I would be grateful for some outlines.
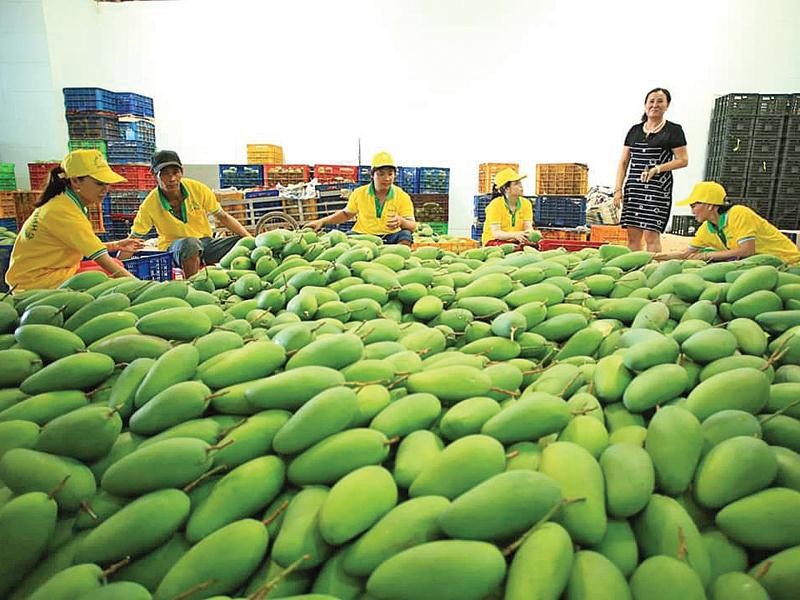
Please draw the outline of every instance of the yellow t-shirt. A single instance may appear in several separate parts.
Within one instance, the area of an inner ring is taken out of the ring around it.
[[[757,253],[777,256],[787,263],[795,263],[800,261],[800,252],[797,247],[771,223],[746,206],[736,204],[720,216],[720,225],[721,235],[717,233],[717,228],[707,221],[700,226],[690,245],[695,248],[710,248],[716,250],[736,249],[743,242],[754,239]]]
[[[409,195],[399,187],[392,185],[379,214],[376,204],[376,198],[372,183],[357,188],[350,194],[346,208],[346,212],[357,215],[356,222],[353,228],[353,232],[377,235],[385,235],[397,232],[400,228],[390,229],[386,224],[387,220],[392,216],[398,215],[405,218],[414,219],[413,205]]]
[[[201,182],[183,177],[181,183],[184,199],[180,214],[173,214],[171,207],[160,189],[156,188],[149,193],[140,206],[132,226],[132,236],[144,237],[154,226],[159,236],[157,242],[159,249],[166,250],[175,240],[189,237],[196,238],[211,237],[213,232],[207,215],[218,213],[221,209],[218,200],[210,188]]]
[[[106,247],[93,231],[92,225],[78,196],[69,190],[54,197],[41,207],[36,208],[23,225],[13,247],[6,279],[9,286],[16,286],[15,291],[39,288],[55,288],[76,273],[82,258],[94,259],[108,252]]]
[[[510,211],[503,196],[498,196],[487,205],[486,210],[486,216],[481,241],[483,246],[494,238],[491,229],[492,224],[499,224],[502,232],[524,231],[524,224],[526,221],[533,224],[533,210],[532,205],[529,199],[523,197],[519,197],[517,207],[513,212]]]

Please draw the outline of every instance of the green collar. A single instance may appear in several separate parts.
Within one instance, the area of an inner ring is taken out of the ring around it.
[[[189,192],[185,185],[180,183],[183,200],[181,207],[181,214],[179,215],[175,214],[172,206],[164,193],[160,187],[158,189],[159,197],[162,207],[168,212],[183,222],[187,222],[186,205],[186,200],[189,196]]]
[[[719,220],[719,225],[715,225],[710,221],[706,221],[710,232],[716,234],[716,235],[727,249],[727,239],[724,231],[727,221],[728,213],[727,211],[721,214]]]
[[[382,213],[386,203],[394,198],[394,186],[390,186],[389,190],[388,190],[385,202],[381,203],[378,197],[374,188],[374,184],[371,183],[368,190],[369,194],[373,197],[375,204],[377,218],[382,218]]]
[[[69,196],[72,201],[77,205],[84,215],[88,217],[88,210],[82,202],[77,194],[70,188],[66,188],[65,192],[67,196]]]
[[[503,204],[506,209],[509,213],[511,217],[511,221],[512,227],[516,225],[516,217],[521,205],[521,201],[519,197],[517,199],[517,203],[514,211],[511,211],[504,196],[503,199]]]

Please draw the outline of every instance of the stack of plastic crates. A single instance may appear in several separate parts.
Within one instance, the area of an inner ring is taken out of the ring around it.
[[[435,247],[447,252],[452,252],[456,254],[479,247],[479,243],[472,239],[459,237],[446,240],[432,240],[420,239],[414,242],[412,248],[429,247]]]
[[[68,113],[98,112],[117,113],[117,93],[100,88],[85,87],[83,88],[63,88],[65,108]]]
[[[449,185],[450,169],[439,167],[418,167],[417,172],[417,187],[418,193],[425,194],[449,194]]]
[[[264,181],[264,185],[270,188],[275,187],[279,184],[284,186],[311,181],[310,180],[311,167],[309,165],[289,164],[263,164]]]
[[[14,211],[17,227],[19,230],[34,210],[40,193],[39,191],[17,191],[11,192],[14,197]]]
[[[487,194],[491,193],[495,175],[500,171],[504,169],[509,168],[519,172],[519,163],[483,163],[479,165],[478,184],[478,192],[482,194]]]
[[[797,207],[800,196],[800,94],[794,94],[790,100],[784,131],[783,147],[776,185],[775,195],[772,208],[771,220],[779,229],[788,230],[795,230],[800,229],[800,215]]]
[[[109,213],[119,214],[134,215],[138,211],[139,207],[149,192],[145,190],[120,190],[112,188],[108,195],[109,203]]]
[[[556,196],[546,195],[537,197],[535,204],[535,222],[538,227],[572,228],[586,225],[586,201],[585,197],[569,196]]]
[[[213,191],[222,209],[242,223],[246,215],[244,200],[244,192],[233,188],[219,189]],[[216,222],[214,222],[215,230],[222,231]]]
[[[139,279],[145,280],[166,281],[172,279],[173,275],[172,255],[168,252],[159,252],[157,253],[149,252],[147,253],[140,253],[132,258],[123,261],[123,264],[130,273]]]
[[[71,152],[77,149],[96,149],[108,160],[108,152],[107,141],[100,139],[95,140],[87,139],[71,139],[68,143],[68,150]]]
[[[15,193],[14,191],[0,191],[0,219],[6,220],[10,219],[13,220],[16,218]]]
[[[325,217],[345,208],[348,201],[349,193],[355,188],[357,184],[351,183],[331,183],[318,185],[316,189],[317,193],[316,207],[318,217]],[[341,231],[347,232],[351,231],[355,223],[354,220],[336,225],[326,226],[326,230],[337,229]]]
[[[130,116],[123,116],[118,119],[120,130],[121,138],[126,141],[133,141],[147,143],[153,146],[156,144],[155,127],[154,123],[149,119]]]
[[[284,164],[284,158],[283,147],[271,144],[247,144],[247,160],[248,164]]]
[[[357,183],[359,180],[359,166],[336,165],[314,164],[314,176],[319,183]]]
[[[0,163],[0,191],[4,191],[15,190],[17,187],[15,173],[15,163]]]
[[[540,227],[537,229],[541,232],[543,240],[576,241],[587,241],[588,234],[586,229],[572,228],[568,229],[564,228],[548,228]]]
[[[264,186],[264,166],[260,164],[237,165],[235,164],[221,164],[219,167],[219,180],[221,188],[232,188],[243,189]]]
[[[474,196],[473,201],[473,221],[471,235],[473,240],[480,240],[481,238],[486,217],[486,208],[492,199],[490,194],[482,194]]]
[[[586,195],[588,191],[588,166],[580,163],[554,163],[550,164],[536,164],[536,195]]]
[[[149,142],[133,141],[108,141],[108,162],[112,164],[135,164],[140,163],[149,165],[151,159],[155,149],[154,144]]]
[[[120,130],[116,113],[96,112],[91,113],[84,112],[71,114],[69,112],[66,117],[68,126],[69,138],[75,140],[75,139],[92,140],[102,139],[107,141],[120,139]]]
[[[139,206],[150,191],[156,187],[156,182],[148,164],[115,164],[113,168],[115,172],[126,178],[126,182],[114,184],[109,194],[109,202],[110,222],[106,224],[111,239],[122,239],[130,233],[131,226]],[[152,231],[147,233],[147,237],[152,237]]]
[[[371,183],[371,167],[367,165],[361,165],[357,168],[359,169],[359,174],[358,183],[362,185]]]
[[[449,220],[449,196],[446,194],[412,194],[411,198],[414,209],[415,219],[419,222],[431,222],[444,225],[446,226]]]
[[[49,180],[51,170],[61,164],[59,162],[36,162],[32,163],[28,163],[28,169],[30,185],[31,190],[44,190]]]
[[[419,189],[418,180],[418,169],[414,167],[401,167],[397,167],[396,173],[395,184],[396,185],[405,191],[410,194],[418,193]]]

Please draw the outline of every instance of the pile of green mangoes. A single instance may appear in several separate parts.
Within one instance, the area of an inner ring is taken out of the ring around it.
[[[800,599],[800,270],[766,255],[714,265],[695,260],[653,262],[651,254],[612,245],[572,253],[498,246],[453,254],[434,247],[390,246],[371,236],[274,230],[239,242],[220,262],[186,281],[150,282],[80,272],[56,290],[26,290],[0,300],[0,596],[14,600],[261,598],[419,599],[722,600]]]

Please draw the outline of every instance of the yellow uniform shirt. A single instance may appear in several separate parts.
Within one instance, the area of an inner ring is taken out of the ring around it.
[[[492,224],[499,224],[502,232],[509,232],[524,231],[524,223],[527,221],[533,224],[533,210],[532,205],[529,199],[523,197],[519,197],[516,209],[513,212],[509,210],[506,200],[503,196],[499,196],[490,202],[486,208],[486,216],[481,241],[483,246],[494,238],[491,229]]]
[[[13,247],[6,279],[9,286],[16,286],[15,291],[39,288],[55,288],[76,273],[82,258],[94,259],[108,252],[105,245],[95,234],[85,208],[76,194],[69,190],[54,197],[41,207],[36,208],[23,225]]]
[[[353,228],[353,232],[377,235],[386,235],[397,232],[400,228],[391,229],[385,224],[390,217],[398,215],[405,218],[414,219],[414,211],[410,196],[399,187],[392,185],[383,206],[378,208],[373,185],[369,184],[357,188],[350,194],[346,208],[346,212],[357,215],[356,222]]]
[[[158,234],[158,248],[165,251],[176,239],[212,237],[212,229],[207,215],[221,211],[218,200],[210,188],[201,182],[182,177],[181,183],[184,199],[180,214],[173,214],[172,209],[160,188],[156,188],[149,193],[140,206],[132,226],[132,234],[143,238],[154,226]]]
[[[690,245],[695,248],[708,248],[716,250],[724,250],[735,249],[742,243],[749,240],[755,240],[756,253],[775,255],[787,263],[795,263],[800,261],[800,252],[797,247],[773,225],[748,207],[741,205],[736,205],[720,215],[719,229],[707,220],[700,226]]]

